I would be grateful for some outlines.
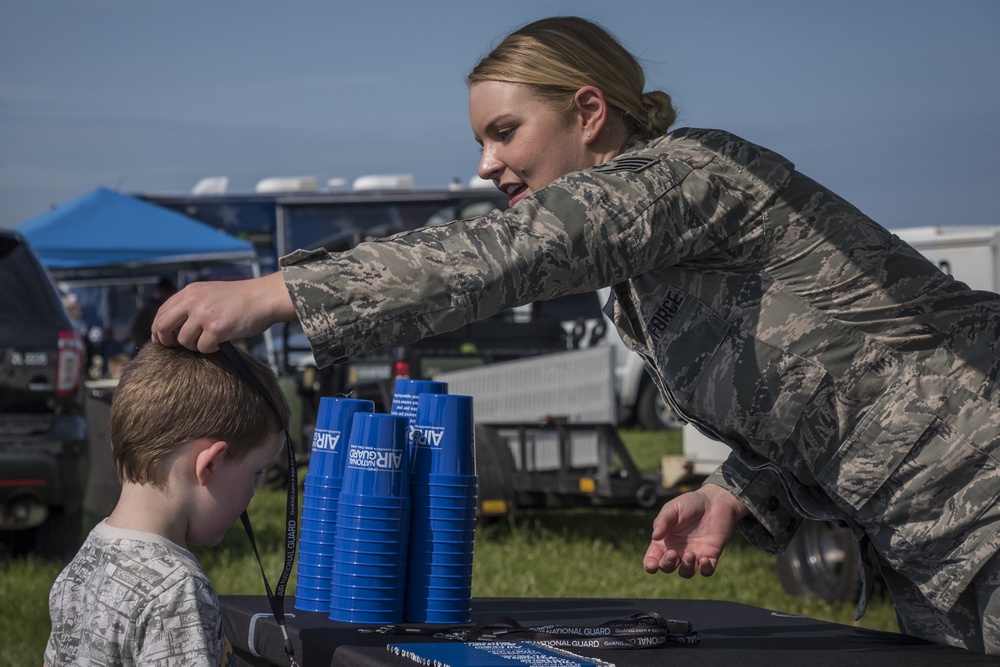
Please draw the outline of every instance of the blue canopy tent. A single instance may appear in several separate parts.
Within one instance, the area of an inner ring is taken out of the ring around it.
[[[56,274],[95,273],[95,268],[108,270],[169,265],[188,266],[215,263],[252,263],[256,258],[253,245],[179,213],[105,188],[98,188],[92,192],[19,224],[18,229],[28,240],[45,266]]]
[[[17,228],[27,239],[43,264],[64,287],[87,301],[83,305],[88,325],[95,325],[110,333],[112,339],[121,340],[132,316],[142,302],[145,295],[160,278],[169,277],[178,287],[192,280],[260,276],[260,269],[253,244],[174,211],[106,188],[99,188],[87,194],[21,223]],[[274,362],[270,332],[264,336],[268,360]],[[240,265],[225,270],[221,265]]]

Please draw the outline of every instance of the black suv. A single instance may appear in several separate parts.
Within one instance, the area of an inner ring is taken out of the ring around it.
[[[72,555],[80,543],[89,462],[82,379],[85,352],[81,337],[76,333],[55,285],[22,235],[12,230],[0,230],[0,541],[14,553],[32,553],[45,558],[65,558]]]

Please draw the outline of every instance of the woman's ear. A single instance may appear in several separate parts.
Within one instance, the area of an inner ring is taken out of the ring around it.
[[[595,141],[607,122],[608,116],[608,106],[603,92],[595,86],[583,86],[575,94],[574,99],[579,120],[585,143],[589,144]]]
[[[199,484],[203,486],[207,485],[211,477],[222,463],[223,456],[228,449],[228,444],[223,441],[216,441],[206,438],[199,441],[195,458],[195,473]]]

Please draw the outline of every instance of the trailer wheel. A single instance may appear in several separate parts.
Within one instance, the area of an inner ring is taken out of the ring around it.
[[[477,517],[494,517],[509,513],[515,509],[513,482],[515,466],[513,456],[506,442],[491,428],[481,425],[475,425],[475,436],[476,469],[478,480]]]
[[[652,482],[647,481],[640,485],[636,492],[636,500],[638,505],[643,508],[651,508],[657,503],[658,495],[656,485]]]
[[[786,550],[778,558],[777,571],[782,587],[787,594],[796,597],[811,597],[827,602],[857,601],[861,584],[858,569],[858,556],[854,538],[850,531],[831,522],[815,521],[804,521]]]
[[[677,419],[666,404],[654,382],[646,377],[642,382],[636,408],[636,418],[640,426],[649,430],[673,430],[681,428],[683,423]]]

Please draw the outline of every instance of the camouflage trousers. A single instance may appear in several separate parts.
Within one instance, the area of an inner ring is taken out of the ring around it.
[[[937,643],[961,647],[976,652],[1000,656],[1000,552],[987,562],[948,612],[943,612],[929,603],[914,584],[894,571],[879,558],[880,571],[892,597],[901,632]]]

